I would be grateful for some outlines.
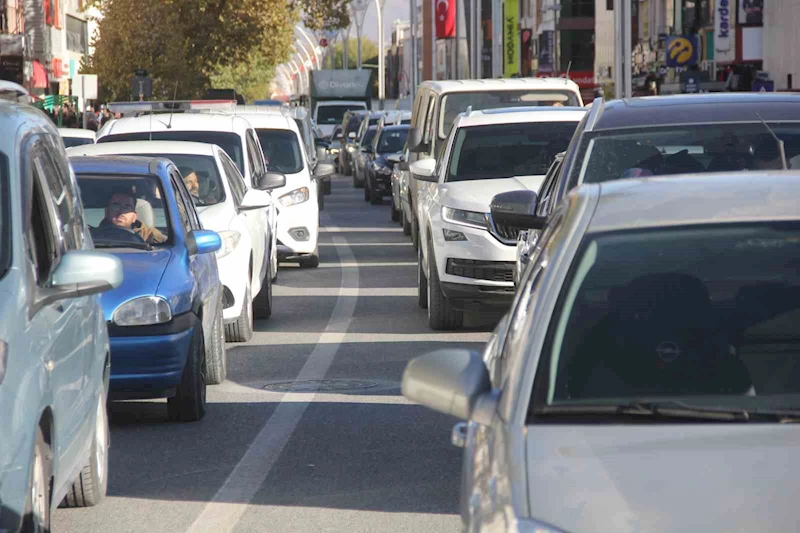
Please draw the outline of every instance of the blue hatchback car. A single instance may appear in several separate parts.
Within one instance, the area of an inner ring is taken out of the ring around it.
[[[116,255],[123,264],[124,280],[120,287],[104,294],[101,299],[109,334],[111,350],[111,370],[110,387],[112,399],[168,398],[169,419],[183,421],[199,420],[205,413],[207,367],[221,364],[225,354],[222,320],[222,292],[214,253],[222,246],[218,233],[203,229],[180,173],[172,162],[164,158],[111,156],[107,157],[77,157],[71,159],[81,193],[85,215],[95,246]]]

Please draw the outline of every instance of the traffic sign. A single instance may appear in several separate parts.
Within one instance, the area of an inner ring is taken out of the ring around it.
[[[324,37],[320,39],[319,43],[321,47],[326,47],[328,46],[328,42],[327,38]]]
[[[690,76],[685,80],[684,85],[683,92],[690,94],[699,93],[698,83],[696,78]]]

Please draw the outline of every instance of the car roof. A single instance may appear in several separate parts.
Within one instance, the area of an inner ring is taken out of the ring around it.
[[[577,196],[600,195],[588,229],[589,232],[724,223],[793,220],[800,220],[800,211],[796,208],[800,200],[800,171],[762,171],[655,177],[642,179],[625,179],[581,186],[572,193]]]
[[[57,135],[58,131],[52,120],[45,114],[37,108],[28,104],[12,102],[0,99],[0,123],[5,134],[0,137],[0,150],[10,157],[14,152],[17,138],[27,131],[39,131]]]
[[[299,134],[299,129],[293,119],[282,113],[278,114],[256,113],[240,113],[236,116],[246,119],[251,126],[256,129],[275,129],[290,130]]]
[[[160,132],[169,130],[186,131],[207,131],[232,132],[243,136],[251,126],[246,119],[238,115],[218,113],[176,113],[170,116],[167,112],[162,114],[146,115],[135,117],[124,117],[109,123],[107,128],[103,127],[102,136],[129,133],[150,132],[148,131]]]
[[[545,122],[580,122],[586,114],[587,110],[581,107],[542,107],[535,107],[503,108],[499,109],[473,111],[468,114],[464,113],[459,116],[456,123],[456,127],[465,127],[487,125]]]
[[[591,130],[597,131],[624,128],[645,127],[664,125],[720,123],[725,122],[761,122],[756,113],[767,121],[800,121],[800,94],[784,93],[707,93],[697,94],[642,97],[607,101],[601,105],[593,104],[591,113],[597,115]]]
[[[564,78],[543,78],[515,78],[493,79],[467,80],[426,81],[421,84],[419,88],[428,88],[438,93],[467,92],[498,90],[518,90],[544,88],[567,88],[579,93],[579,87],[574,81]]]
[[[112,156],[90,157],[79,156],[70,158],[70,162],[76,174],[102,174],[153,175],[166,176],[167,167],[172,164],[169,160],[162,157],[142,156],[126,156],[114,155]]]
[[[58,128],[59,132],[62,136],[69,137],[85,138],[94,139],[96,135],[95,131],[87,129],[75,128]]]
[[[411,128],[409,124],[404,124],[400,125],[393,125],[383,126],[382,131],[386,132],[407,130]]]
[[[222,150],[216,145],[207,143],[179,141],[162,141],[120,141],[79,146],[67,149],[67,154],[71,156],[87,155],[86,156],[134,154],[183,154],[213,156],[216,150]]]
[[[317,107],[327,106],[344,105],[366,105],[365,101],[353,100],[324,100],[317,103]]]

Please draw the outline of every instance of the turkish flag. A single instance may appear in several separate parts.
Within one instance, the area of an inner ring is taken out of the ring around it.
[[[433,0],[434,4],[434,13],[436,24],[436,38],[438,39],[455,37],[455,23],[456,9],[455,2],[458,0]]]

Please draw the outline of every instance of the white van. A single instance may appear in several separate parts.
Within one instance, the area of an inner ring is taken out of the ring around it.
[[[578,84],[565,78],[515,78],[506,79],[427,81],[419,85],[412,110],[411,126],[407,142],[409,161],[402,163],[402,170],[407,169],[407,165],[418,160],[438,157],[445,144],[445,140],[457,116],[471,107],[474,111],[486,109],[539,106],[555,106],[582,107],[583,103]],[[409,202],[412,215],[412,239],[416,249],[418,238],[416,202],[418,188],[416,179],[409,179],[408,197],[400,200]]]

